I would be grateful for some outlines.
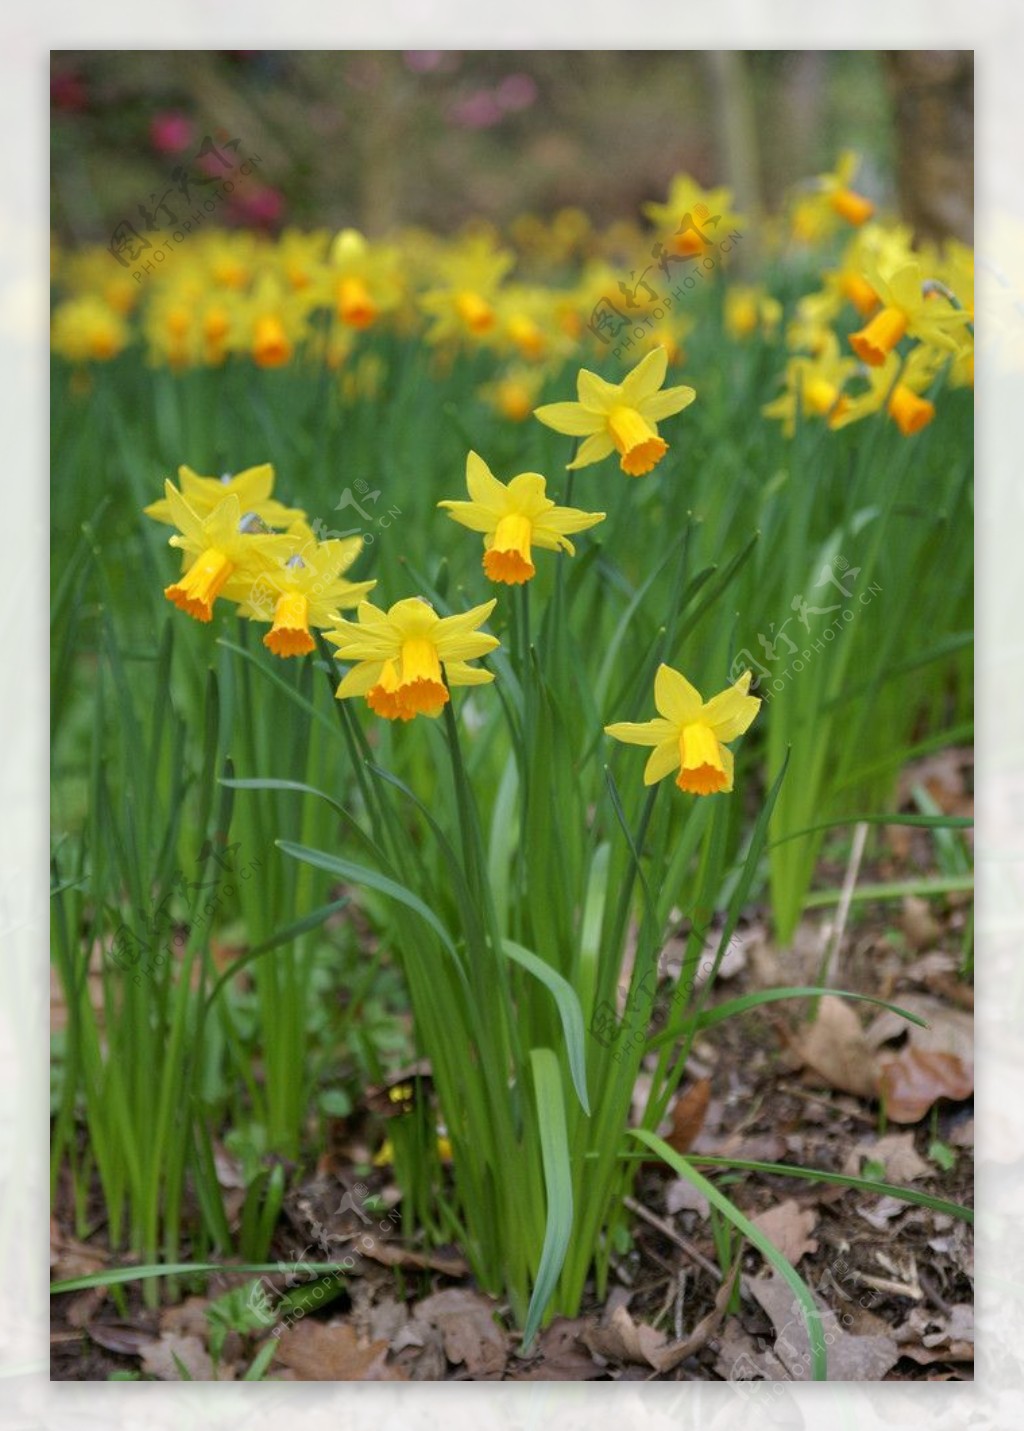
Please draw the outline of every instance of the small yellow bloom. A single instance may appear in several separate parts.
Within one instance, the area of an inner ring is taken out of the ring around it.
[[[355,606],[377,584],[373,580],[357,583],[350,582],[343,576],[359,554],[363,544],[360,536],[318,542],[312,530],[302,521],[289,528],[288,535],[298,546],[280,567],[259,577],[246,599],[240,603],[240,614],[256,621],[272,621],[271,630],[263,637],[263,644],[274,654],[284,658],[306,654],[316,648],[311,628],[326,628],[336,622],[340,610]]]
[[[668,443],[658,435],[657,423],[687,407],[697,397],[693,387],[679,386],[662,390],[667,368],[667,352],[659,346],[641,360],[620,384],[614,384],[583,368],[577,378],[578,401],[548,404],[534,410],[538,420],[557,431],[586,438],[570,468],[589,466],[617,450],[622,470],[633,477],[649,473],[668,450]]]
[[[558,507],[546,495],[546,479],[538,473],[522,473],[505,485],[495,478],[483,460],[474,451],[467,455],[466,478],[470,501],[445,500],[438,503],[458,523],[484,535],[484,571],[492,581],[508,584],[521,584],[536,575],[531,553],[533,546],[575,555],[567,534],[589,529],[605,518],[605,513],[589,513],[573,508]]]
[[[676,785],[685,792],[700,795],[728,792],[733,788],[734,760],[726,744],[745,732],[759,711],[760,700],[748,694],[752,674],[747,670],[736,683],[706,702],[681,673],[662,663],[655,677],[655,704],[660,717],[642,724],[616,723],[605,727],[606,733],[625,743],[654,747],[644,772],[644,783],[651,786],[677,770]]]
[[[200,517],[168,480],[164,487],[173,523],[179,530],[168,541],[185,552],[184,568],[181,578],[164,589],[164,595],[177,607],[201,622],[210,622],[216,599],[223,595],[232,600],[244,599],[259,578],[287,558],[294,546],[293,538],[251,531],[249,518],[243,519],[237,494],[228,496],[210,513]]]
[[[448,687],[484,684],[493,680],[493,674],[467,663],[497,648],[498,639],[477,630],[495,608],[493,600],[459,615],[440,618],[426,601],[414,597],[396,603],[386,612],[363,600],[358,607],[358,623],[343,620],[325,635],[338,647],[339,659],[357,662],[340,683],[337,693],[339,700],[363,695],[372,711],[386,718],[407,721],[419,714],[437,718],[450,698]]]
[[[915,259],[909,259],[887,269],[879,265],[869,265],[865,275],[878,295],[882,306],[863,329],[849,336],[850,345],[861,360],[871,366],[881,366],[904,336],[916,338],[954,353],[962,351],[970,342],[970,335],[962,332],[970,317],[963,309],[958,309],[923,282],[920,263]]]

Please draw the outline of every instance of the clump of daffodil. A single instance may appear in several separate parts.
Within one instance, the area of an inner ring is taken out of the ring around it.
[[[936,287],[923,281],[920,263],[915,259],[908,259],[888,268],[881,264],[867,266],[865,276],[877,294],[882,305],[865,327],[849,336],[850,345],[861,360],[871,366],[881,366],[905,335],[916,338],[953,353],[961,352],[967,341],[963,335],[970,316],[962,309],[956,308]]]
[[[304,290],[289,290],[280,279],[270,273],[263,273],[251,294],[239,299],[237,307],[238,321],[232,337],[233,346],[240,351],[248,352],[258,366],[271,368],[283,366],[291,360],[298,342],[306,335],[308,328],[307,320],[313,296]]]
[[[855,227],[863,226],[874,214],[874,205],[850,187],[859,163],[858,156],[849,150],[841,154],[834,171],[820,175],[809,184],[810,193],[801,193],[795,202],[791,217],[792,236],[806,243],[814,243],[828,237],[837,226],[837,220],[842,220]]]
[[[746,285],[732,285],[726,290],[723,313],[723,320],[726,331],[735,339],[742,341],[760,332],[765,338],[772,338],[781,320],[783,310],[780,302],[765,292],[762,286]]]
[[[843,390],[846,384],[861,368],[855,359],[842,353],[836,335],[826,330],[814,354],[810,356],[794,356],[788,362],[785,375],[785,392],[761,408],[763,416],[783,421],[783,431],[787,437],[793,437],[798,407],[804,417],[823,418],[832,429],[842,425],[842,418],[851,405]]]
[[[420,714],[437,718],[449,700],[449,687],[479,685],[493,681],[493,673],[468,663],[494,650],[499,644],[496,638],[478,630],[496,606],[493,600],[457,615],[441,618],[424,599],[414,597],[397,602],[386,612],[365,601],[359,604],[356,623],[343,620],[325,634],[338,648],[338,659],[356,663],[337,687],[338,699],[363,696],[371,710],[387,719],[408,721]]]
[[[200,476],[185,464],[178,468],[181,495],[195,514],[201,517],[209,514],[228,496],[237,496],[242,514],[252,514],[269,527],[285,528],[304,519],[305,513],[300,509],[287,507],[271,497],[276,473],[271,464],[261,464],[233,475],[227,472],[220,477]],[[144,508],[144,513],[157,521],[171,525],[177,525],[175,510],[168,496]]]
[[[474,451],[467,455],[466,479],[470,500],[445,500],[438,503],[458,523],[484,535],[483,569],[491,581],[512,585],[524,583],[535,575],[532,547],[576,554],[567,534],[587,530],[604,519],[605,513],[590,513],[567,507],[559,507],[547,497],[545,477],[536,473],[521,473],[506,485],[493,476],[486,463]]]
[[[530,416],[546,377],[545,371],[542,367],[513,364],[491,382],[480,386],[479,394],[499,415],[509,421],[521,422]]]
[[[627,744],[654,747],[644,770],[644,783],[651,786],[675,771],[677,786],[685,792],[700,795],[730,792],[733,788],[734,758],[727,744],[746,731],[758,712],[761,700],[748,694],[752,672],[746,671],[735,684],[706,702],[681,673],[662,663],[655,676],[654,697],[659,717],[644,723],[616,723],[605,727],[606,733]]]
[[[348,228],[339,232],[331,246],[330,259],[335,309],[339,321],[351,328],[362,330],[372,327],[383,314],[395,310],[401,298],[402,286],[399,271],[397,250],[370,244],[358,230]]]
[[[695,389],[684,385],[662,389],[667,369],[667,352],[660,346],[644,357],[620,384],[611,383],[588,370],[580,369],[577,381],[578,401],[544,405],[534,411],[539,421],[561,433],[585,438],[570,469],[592,465],[615,451],[619,452],[621,469],[632,477],[649,473],[662,458],[670,445],[659,435],[656,423],[685,409],[696,397]]]
[[[298,547],[282,564],[258,577],[245,600],[239,601],[239,614],[257,621],[271,621],[271,630],[263,637],[263,644],[274,654],[283,658],[307,654],[316,648],[311,628],[327,628],[335,623],[341,610],[357,606],[361,599],[377,584],[372,580],[354,584],[343,576],[358,556],[363,544],[361,536],[318,542],[313,532],[303,520],[290,527],[287,535],[298,543]]]
[[[436,282],[420,297],[420,308],[434,320],[426,336],[428,342],[438,343],[454,339],[486,340],[493,335],[497,324],[496,304],[501,283],[514,263],[514,253],[496,247],[489,236],[480,234],[471,237],[438,258]]]
[[[260,577],[274,570],[294,549],[294,539],[286,535],[270,535],[252,514],[243,515],[237,494],[228,496],[204,517],[197,514],[169,480],[164,484],[173,524],[179,529],[168,542],[184,552],[183,572],[179,580],[165,588],[164,595],[177,607],[201,622],[210,622],[216,599],[221,596],[235,601],[246,599],[254,584]]]
[[[697,258],[707,253],[731,232],[743,227],[745,219],[733,210],[733,196],[728,188],[705,190],[690,175],[677,175],[672,179],[666,201],[662,204],[652,202],[643,205],[642,210],[665,240],[671,252],[682,258]]]
[[[931,423],[935,413],[934,403],[920,395],[934,380],[941,366],[949,360],[949,355],[922,344],[914,348],[904,361],[893,352],[881,367],[868,367],[861,370],[868,386],[862,393],[849,397],[833,425],[838,428],[871,415],[884,407],[888,415],[903,435],[909,437]]]
[[[73,362],[92,361],[108,361],[116,357],[129,342],[129,329],[121,314],[100,297],[84,296],[61,303],[55,310],[52,323],[51,342],[53,350]]]

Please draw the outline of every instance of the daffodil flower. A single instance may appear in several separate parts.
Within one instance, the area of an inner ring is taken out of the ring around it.
[[[420,714],[437,718],[450,698],[448,687],[486,684],[494,679],[492,673],[467,663],[497,648],[497,639],[476,629],[487,620],[496,603],[492,600],[458,615],[442,618],[420,597],[399,601],[386,612],[363,600],[358,607],[358,622],[342,621],[325,635],[337,646],[339,659],[358,663],[343,679],[336,693],[339,700],[363,695],[372,711],[388,719],[407,721]]]
[[[546,495],[546,479],[538,473],[521,473],[505,485],[495,478],[483,460],[474,451],[467,455],[466,478],[470,501],[446,500],[438,503],[457,522],[470,529],[484,534],[483,570],[492,581],[513,585],[525,582],[535,575],[532,547],[575,554],[575,549],[566,535],[588,529],[604,519],[605,513],[590,513],[567,507],[558,507]]]
[[[662,389],[667,369],[667,352],[659,346],[641,360],[620,384],[611,383],[586,369],[580,369],[577,381],[578,401],[548,404],[534,410],[539,421],[561,433],[586,437],[569,469],[592,465],[617,450],[621,467],[628,475],[639,476],[650,472],[668,450],[668,443],[658,434],[657,423],[687,407],[697,395],[688,385]]]
[[[618,723],[605,727],[605,732],[623,743],[654,747],[644,772],[644,783],[651,786],[677,770],[676,783],[686,793],[706,795],[733,790],[734,757],[726,744],[745,732],[759,711],[760,700],[748,694],[752,672],[746,671],[736,683],[706,702],[681,673],[663,663],[656,673],[654,695],[659,718],[642,724]]]
[[[200,476],[185,464],[178,468],[181,494],[193,512],[200,516],[208,515],[229,495],[237,496],[243,513],[253,513],[270,527],[286,527],[305,518],[302,509],[290,508],[271,498],[275,477],[274,467],[269,464],[261,464],[233,475],[227,472],[220,477]],[[166,497],[144,508],[144,513],[162,524],[177,525],[169,501]]]
[[[164,594],[174,605],[199,621],[211,621],[214,603],[222,595],[234,600],[244,598],[256,580],[286,559],[294,549],[294,539],[285,535],[269,535],[251,531],[252,522],[244,519],[237,494],[228,496],[206,516],[197,515],[169,480],[165,484],[166,497],[177,533],[169,538],[169,544],[185,552],[184,570],[180,579],[165,588]]]
[[[343,575],[359,555],[364,541],[359,536],[318,542],[311,529],[302,521],[290,527],[288,535],[299,543],[298,549],[278,568],[259,577],[246,599],[239,604],[240,614],[254,620],[272,622],[271,629],[263,638],[263,644],[275,655],[284,658],[306,654],[316,648],[311,628],[324,628],[333,625],[342,609],[353,607],[377,584],[372,580],[356,583],[346,580]]]
[[[955,354],[965,346],[965,338],[950,331],[964,328],[970,317],[964,310],[955,308],[939,295],[931,292],[923,282],[920,263],[913,258],[886,272],[879,266],[869,266],[866,276],[878,295],[882,305],[880,309],[861,330],[849,336],[850,345],[861,360],[871,366],[881,366],[904,336],[918,338]]]

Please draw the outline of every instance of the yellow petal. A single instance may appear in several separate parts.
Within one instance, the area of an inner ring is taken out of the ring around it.
[[[696,720],[700,714],[703,704],[701,696],[694,686],[679,672],[665,664],[660,664],[655,679],[655,702],[658,712],[677,728]]]
[[[655,747],[645,766],[644,775],[644,784],[649,786],[655,784],[678,768],[680,759],[678,739],[673,732],[673,736]]]
[[[626,377],[621,385],[618,401],[628,405],[639,406],[643,400],[651,398],[663,384],[666,375],[668,356],[666,349],[659,344],[646,355],[641,361]]]
[[[683,410],[696,399],[696,391],[692,387],[681,385],[660,391],[640,401],[638,408],[644,418],[651,422],[658,422]]]
[[[620,386],[609,382],[589,370],[580,368],[577,379],[577,389],[580,403],[591,412],[602,414],[611,406],[622,401]]]
[[[678,740],[678,729],[669,721],[661,719],[655,719],[642,723],[619,722],[604,727],[605,733],[624,743],[645,746],[659,746],[670,739]]]
[[[761,703],[760,699],[747,694],[751,679],[751,672],[747,671],[733,686],[720,693],[706,703],[700,717],[713,729],[718,740],[725,742],[731,741],[746,731],[756,716]]]
[[[487,465],[477,453],[472,451],[467,455],[466,466],[466,479],[468,492],[472,500],[482,506],[497,512],[504,511],[506,496],[506,488],[493,475]]]
[[[541,406],[534,410],[534,416],[545,425],[554,430],[570,436],[586,436],[599,430],[603,422],[602,414],[589,411],[576,402],[560,402]]]
[[[590,465],[604,459],[615,450],[613,440],[607,431],[603,430],[586,438],[580,447],[574,460],[567,465],[567,470],[574,470],[584,466]]]

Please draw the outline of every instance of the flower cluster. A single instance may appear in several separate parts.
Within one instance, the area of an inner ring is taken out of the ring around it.
[[[386,611],[365,599],[375,582],[351,582],[344,575],[360,553],[361,538],[318,541],[301,509],[287,507],[273,497],[274,469],[266,464],[231,476],[203,477],[184,466],[179,469],[180,488],[166,480],[164,498],[144,509],[148,517],[176,528],[168,543],[183,552],[182,574],[164,590],[168,601],[199,621],[210,622],[218,598],[235,603],[240,617],[271,623],[263,643],[278,657],[302,656],[316,648],[311,629],[320,628],[349,668],[337,689],[338,699],[362,697],[371,711],[387,720],[407,722],[420,715],[437,718],[449,702],[451,688],[490,684],[495,673],[475,663],[499,647],[498,639],[481,629],[497,606],[496,598],[459,613],[441,616],[419,595],[397,601]],[[606,514],[557,505],[547,494],[547,480],[541,473],[523,472],[502,483],[475,451],[466,458],[467,499],[445,499],[437,504],[457,523],[483,536],[483,572],[497,586],[520,586],[536,576],[535,552],[576,554],[569,536],[597,527]],[[579,403],[557,403],[536,410],[536,417],[549,426],[588,438],[569,468],[593,464],[617,450],[623,471],[635,477],[651,471],[669,449],[655,424],[683,409],[696,395],[690,387],[663,388],[668,356],[660,347],[647,355],[619,385],[584,370],[578,374]],[[619,740],[655,746],[645,777],[650,784],[678,765],[680,789],[702,795],[732,790],[733,763],[726,743],[747,728],[761,702],[747,695],[750,672],[733,688],[705,704],[681,674],[662,665],[654,692],[661,718],[646,725],[613,724],[606,729]],[[356,620],[345,619],[340,612],[356,607]]]

